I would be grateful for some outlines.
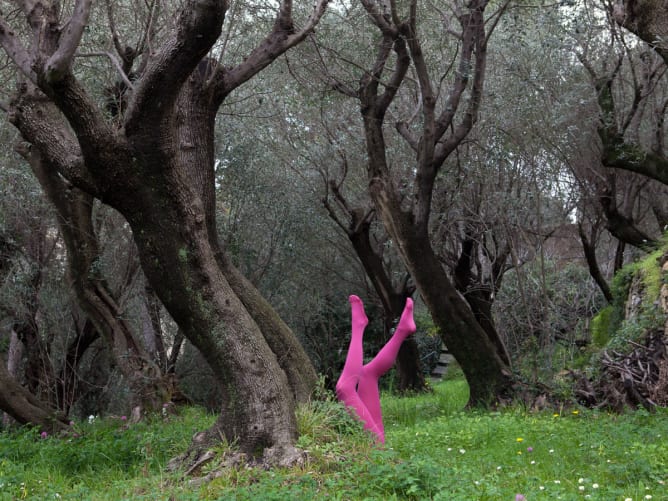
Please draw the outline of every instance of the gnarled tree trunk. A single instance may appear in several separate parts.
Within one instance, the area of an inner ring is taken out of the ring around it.
[[[397,244],[405,264],[448,348],[460,364],[470,387],[469,405],[489,405],[498,401],[511,391],[512,379],[509,369],[485,330],[446,274],[430,242],[429,225],[433,192],[439,170],[449,156],[468,134],[475,122],[482,97],[488,35],[486,25],[495,25],[484,17],[487,0],[471,1],[456,16],[462,30],[458,37],[460,45],[459,64],[439,115],[436,110],[443,81],[433,80],[424,55],[417,27],[417,3],[413,1],[405,18],[384,16],[370,0],[361,0],[371,21],[379,30],[381,37],[373,67],[363,75],[358,91],[347,91],[359,98],[368,158],[369,192],[387,231]],[[417,104],[421,125],[417,134],[405,123],[397,122],[396,129],[416,155],[411,196],[406,198],[396,186],[388,159],[383,125],[388,108],[395,99],[411,65],[415,71],[420,98]]]
[[[280,363],[276,354],[293,355],[293,334],[268,313],[268,303],[240,298],[226,276],[213,222],[213,142],[216,111],[230,92],[254,76],[284,52],[306,38],[325,11],[326,0],[319,1],[299,30],[293,25],[291,0],[278,5],[274,28],[238,66],[212,65],[205,57],[219,38],[228,3],[222,0],[189,0],[184,4],[171,30],[159,44],[155,39],[143,46],[143,63],[132,81],[126,68],[121,76],[128,90],[127,104],[115,109],[122,114],[110,121],[72,72],[73,59],[88,21],[90,2],[78,2],[69,20],[64,24],[57,8],[22,6],[37,44],[26,49],[12,31],[3,29],[0,42],[27,79],[12,106],[12,122],[43,159],[74,186],[117,209],[128,221],[136,242],[142,267],[149,283],[185,335],[203,354],[222,388],[223,402],[220,417],[207,436],[215,442],[223,437],[243,451],[254,455],[270,449],[272,461],[293,459],[296,434],[295,395],[302,399],[315,378],[304,357],[281,357]],[[275,354],[261,329],[270,324],[278,338]],[[127,68],[132,67],[132,61],[115,37],[113,41]],[[292,389],[281,364],[291,363]],[[91,300],[103,300],[103,291],[95,288]],[[54,103],[62,115],[51,112],[48,102]],[[203,148],[205,157],[193,155]],[[155,37],[158,29],[146,34]]]
[[[392,194],[384,189],[382,180],[374,178],[369,188],[384,221],[392,227],[396,239],[399,243],[404,261],[424,301],[432,315],[433,321],[439,328],[443,341],[458,362],[464,373],[470,389],[469,405],[489,405],[504,397],[510,389],[511,375],[508,367],[501,357],[498,350],[474,315],[463,296],[458,292],[446,274],[437,256],[431,247],[431,243],[426,232],[420,232],[409,214],[402,212]]]

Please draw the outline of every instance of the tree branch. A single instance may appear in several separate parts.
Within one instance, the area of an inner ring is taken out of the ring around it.
[[[484,78],[485,78],[487,45],[484,27],[481,25],[474,35],[474,44],[476,55],[476,61],[474,71],[473,81],[468,99],[468,105],[461,122],[456,128],[454,132],[446,141],[440,142],[435,153],[434,164],[440,166],[450,154],[463,140],[468,134],[477,120],[482,98]],[[483,23],[482,13],[475,11],[473,17],[479,21],[471,21]]]
[[[72,135],[69,128],[56,108],[43,95],[40,99],[36,89],[31,93],[23,93],[14,104],[8,119],[20,132],[24,139],[39,151],[41,155],[48,159],[49,163],[55,165],[65,178],[80,188],[93,194],[99,194],[98,186],[86,167],[79,143]]]
[[[362,4],[369,15],[372,21],[384,35],[388,35],[392,36],[396,35],[396,26],[390,22],[390,12],[385,13],[380,11],[377,5],[377,3],[372,0],[361,0]],[[392,12],[395,16],[396,16],[396,12]],[[391,10],[396,11],[393,7]]]
[[[62,79],[70,70],[74,55],[80,43],[85,28],[87,24],[92,2],[92,0],[76,0],[72,15],[68,21],[64,32],[61,32],[58,42],[58,47],[48,60],[45,66],[45,77],[47,82],[51,84]]]
[[[183,84],[220,35],[227,6],[226,0],[188,0],[179,15],[175,31],[148,64],[144,73],[138,83],[127,110],[125,124],[126,133],[130,136],[141,129],[146,130],[159,127],[161,121],[173,113],[173,105],[179,94]]]
[[[410,64],[410,58],[403,38],[396,38],[393,45],[394,52],[397,56],[396,66],[388,82],[384,84],[385,90],[381,96],[377,103],[377,107],[385,111],[394,99],[398,90],[406,75]]]
[[[113,5],[110,0],[106,0],[107,10],[107,16],[109,23],[109,27],[111,34],[113,43],[116,51],[119,56],[123,58],[124,51],[117,32],[113,12]]]
[[[129,79],[121,63],[112,53],[107,51],[101,52],[96,52],[76,54],[78,55],[75,57],[107,57],[118,72],[119,76],[124,82],[128,89],[132,90],[134,89],[134,85]]]
[[[665,3],[652,0],[622,0],[609,5],[609,10],[614,20],[621,26],[629,30],[652,47],[664,60],[668,65],[668,46],[666,36],[666,19],[668,19],[668,7]]]
[[[33,63],[33,59],[25,48],[21,43],[15,33],[7,23],[4,16],[0,16],[0,44],[8,55],[24,75],[29,78],[31,82],[36,82],[37,77],[32,68]]]
[[[282,54],[305,39],[313,30],[324,14],[329,0],[317,0],[311,14],[301,29],[295,30],[292,14],[292,0],[284,0],[281,4],[271,32],[240,64],[231,69],[225,69],[223,65],[218,65],[213,81],[217,101],[221,102],[231,91],[250,79],[260,71],[268,66]]]
[[[601,116],[597,129],[598,134],[601,140],[602,148],[601,162],[607,167],[619,168],[625,170],[638,173],[668,185],[668,159],[664,156],[655,152],[647,151],[637,145],[626,143],[623,136],[623,132],[619,130],[615,117],[616,107],[612,91],[612,82],[620,66],[618,62],[611,76],[599,77],[591,65],[583,56],[579,54],[579,59],[590,75],[597,93],[597,98]]]
[[[595,239],[596,231],[596,227],[592,227],[591,234],[591,239],[586,236],[583,225],[580,221],[578,224],[578,232],[583,248],[583,249],[590,274],[599,287],[605,298],[608,303],[612,303],[613,297],[609,285],[605,279],[600,269],[596,255]]]

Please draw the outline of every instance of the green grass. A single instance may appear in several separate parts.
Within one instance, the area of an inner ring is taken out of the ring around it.
[[[435,385],[433,394],[406,398],[383,397],[387,437],[387,445],[378,448],[338,404],[331,402],[315,402],[300,409],[298,420],[302,435],[298,444],[310,453],[306,466],[285,471],[242,467],[225,470],[220,477],[197,489],[178,475],[165,473],[166,460],[186,448],[193,433],[210,425],[214,417],[190,408],[165,423],[160,418],[129,427],[117,418],[76,425],[80,438],[40,438],[36,432],[24,431],[0,434],[0,499],[147,499],[317,500],[322,499],[345,500],[437,499],[448,500],[514,500],[519,492],[529,500],[668,500],[668,410],[650,414],[643,411],[618,415],[583,410],[532,414],[516,407],[498,412],[462,411],[467,397],[466,383],[454,380]]]

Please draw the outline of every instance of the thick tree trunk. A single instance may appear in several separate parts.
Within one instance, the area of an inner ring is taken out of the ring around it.
[[[619,24],[635,34],[655,49],[668,65],[668,7],[663,1],[653,0],[623,0],[609,4],[614,18]]]
[[[153,351],[153,357],[159,365],[163,373],[167,373],[167,354],[164,342],[160,319],[161,304],[148,284],[144,289],[144,310],[142,313],[143,333],[146,345],[152,348],[148,351]]]
[[[23,345],[26,362],[23,369],[27,389],[38,398],[46,402],[53,403],[53,395],[50,391],[50,385],[54,382],[51,360],[48,354],[48,341],[39,333],[38,312],[40,306],[39,295],[42,279],[42,269],[40,264],[36,263],[30,270],[29,286],[27,288],[27,295],[24,299],[24,311],[12,313],[14,320],[12,330]]]
[[[223,401],[220,418],[209,432],[212,442],[224,437],[231,443],[235,441],[243,452],[255,454],[267,447],[290,447],[296,439],[294,400],[285,375],[255,322],[233,291],[218,265],[204,222],[204,208],[199,197],[194,194],[185,180],[176,178],[172,181],[181,185],[171,197],[159,192],[158,183],[154,183],[142,194],[119,202],[119,206],[133,208],[125,211],[134,233],[144,271],[155,292],[188,338],[202,353],[222,386]]]
[[[468,291],[464,296],[477,322],[486,333],[488,338],[495,348],[499,357],[507,367],[511,367],[511,361],[509,353],[505,344],[498,333],[493,317],[492,308],[493,302],[489,299],[489,295],[488,291],[483,290],[479,291]]]
[[[398,244],[405,263],[424,301],[432,315],[434,322],[439,328],[443,341],[461,366],[470,388],[469,406],[485,406],[497,402],[510,391],[512,381],[510,371],[499,355],[496,348],[476,319],[466,301],[450,281],[432,248],[426,231],[422,232],[413,224],[411,215],[402,211],[384,186],[384,181],[379,178],[373,178],[370,185],[370,192],[387,227]]]
[[[254,321],[277,358],[281,368],[286,374],[295,399],[299,402],[306,402],[311,396],[317,381],[317,375],[311,361],[294,334],[252,283],[236,268],[220,245],[216,226],[214,156],[215,107],[211,106],[211,96],[203,87],[207,77],[216,69],[215,61],[204,59],[184,87],[179,99],[177,129],[179,165],[186,167],[188,180],[193,190],[201,198],[204,208],[206,226],[210,245],[215,255],[218,264],[235,295],[239,298]]]
[[[213,140],[215,116],[226,95],[274,61],[280,55],[306,38],[324,13],[326,1],[319,1],[298,29],[292,18],[292,3],[288,1],[277,7],[275,23],[270,33],[236,67],[220,66],[211,72],[211,65],[202,59],[210,52],[221,34],[228,3],[222,0],[189,0],[182,5],[171,30],[143,54],[144,62],[136,79],[130,83],[128,74],[122,75],[132,92],[122,117],[111,123],[70,69],[90,14],[90,1],[78,4],[65,30],[58,10],[23,9],[33,33],[30,39],[37,41],[26,55],[13,31],[4,30],[3,45],[27,78],[12,106],[12,121],[32,145],[65,178],[80,189],[117,209],[130,223],[147,280],[184,334],[201,351],[221,383],[224,399],[221,417],[208,435],[217,442],[223,437],[253,455],[265,448],[273,461],[292,458],[296,436],[295,402],[285,374],[252,315],[233,290],[220,267],[212,201],[198,185],[213,191]],[[96,306],[102,306],[106,300],[103,286],[86,291]],[[183,85],[206,82],[194,94]],[[49,112],[50,100],[64,116]],[[197,161],[197,151],[204,151],[207,161]],[[198,95],[203,107],[196,105],[193,95]],[[37,85],[45,95],[34,91],[31,85]]]
[[[23,353],[23,346],[13,328],[10,333],[9,346],[7,353],[7,369],[8,375],[15,379],[17,378]],[[3,417],[2,422],[5,427],[9,426],[13,419],[7,413],[3,413]]]
[[[193,187],[194,171],[212,166],[187,163],[185,152],[193,150],[195,144],[177,140],[175,120],[160,125],[162,133],[157,135],[153,124],[134,130],[134,136],[129,140],[95,145],[99,148],[98,164],[110,166],[101,172],[99,196],[126,217],[133,232],[143,269],[151,286],[185,335],[203,354],[220,382],[224,399],[220,418],[208,434],[212,442],[224,437],[231,443],[236,443],[245,452],[256,453],[266,447],[274,447],[289,452],[296,439],[295,401],[284,373],[254,320],[233,291],[218,262],[219,250],[211,244],[216,241],[209,233],[203,201]],[[26,138],[49,150],[65,143],[69,149],[77,146],[67,142],[68,132],[58,126],[58,120],[38,95],[27,91],[16,104],[14,121]],[[91,316],[99,313],[100,330],[110,328],[120,344],[129,342],[118,314],[100,281],[89,284],[80,283],[86,301],[99,311],[90,311]],[[41,136],[45,129],[59,131],[59,137]],[[75,276],[85,279],[90,267],[83,267]],[[118,188],[119,178],[123,179],[123,186]],[[196,128],[191,132],[196,135],[200,129]],[[71,191],[63,188],[62,195]],[[214,135],[210,129],[206,137]]]
[[[397,370],[397,389],[401,392],[426,392],[427,388],[420,358],[420,355],[417,343],[414,338],[408,338],[404,340],[398,353],[396,362]]]
[[[23,345],[26,358],[24,370],[25,379],[28,390],[38,398],[48,401],[50,400],[49,389],[49,384],[53,382],[53,372],[47,352],[37,327],[36,320],[33,318],[13,325],[13,330]]]
[[[500,267],[493,266],[491,282],[495,284],[494,286],[484,283],[481,278],[475,279],[472,270],[474,260],[473,255],[475,247],[475,239],[467,234],[462,243],[462,249],[453,273],[455,287],[465,298],[473,313],[475,318],[487,335],[489,339],[495,347],[500,358],[506,366],[511,367],[511,359],[506,347],[496,328],[492,313],[493,297],[498,288],[502,276]],[[499,258],[499,262],[505,261],[505,256],[503,259]]]
[[[250,281],[235,267],[230,263],[229,258],[225,257],[219,261],[223,272],[233,291],[239,298],[259,328],[269,346],[277,358],[280,366],[286,375],[296,401],[302,403],[307,402],[313,394],[317,381],[317,374],[313,365],[306,352],[292,331]]]

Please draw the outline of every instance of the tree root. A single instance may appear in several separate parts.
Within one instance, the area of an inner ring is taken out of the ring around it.
[[[231,448],[223,452],[218,452],[212,448],[211,438],[207,432],[200,432],[194,436],[190,448],[184,453],[170,460],[166,468],[169,472],[183,471],[183,478],[190,477],[189,484],[198,487],[224,475],[229,469],[242,467],[267,469],[280,468],[301,467],[306,463],[307,455],[305,451],[291,445],[278,445],[264,449],[262,456],[255,457]],[[204,474],[203,469],[208,465],[209,471]]]

